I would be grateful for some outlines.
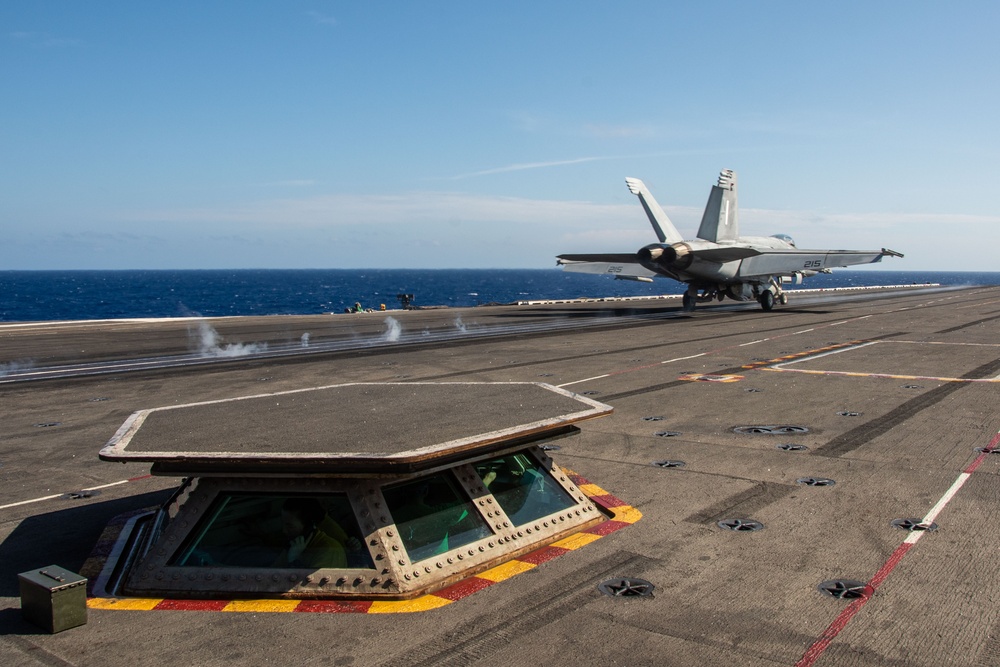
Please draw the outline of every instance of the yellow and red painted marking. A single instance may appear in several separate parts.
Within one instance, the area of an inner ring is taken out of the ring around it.
[[[871,341],[858,340],[854,340],[843,343],[836,344],[779,357],[763,361],[755,362],[741,366],[745,369],[757,369],[772,370],[769,367],[774,365],[802,359],[812,356],[858,346]]]
[[[642,517],[640,512],[598,486],[569,470],[564,470],[570,479],[597,505],[610,515],[609,520],[576,533],[432,593],[408,600],[391,601],[351,600],[287,600],[283,599],[195,600],[152,598],[116,598],[88,597],[87,606],[93,609],[216,611],[235,612],[310,612],[333,613],[400,613],[424,611],[441,607],[536,567],[541,564],[577,549],[636,522]],[[105,530],[81,573],[92,580],[102,568],[124,523],[135,514],[118,516]]]
[[[737,382],[744,379],[744,376],[740,375],[725,375],[703,374],[686,374],[681,376],[677,379],[684,381],[694,381],[707,382],[726,383]]]
[[[861,347],[877,343],[882,341],[868,341],[857,340],[815,349],[742,366],[746,369],[754,369],[775,372],[789,372],[818,375],[900,380],[975,383],[1000,383],[1000,378],[961,378],[869,372],[841,371],[788,368],[784,365],[794,362],[802,361],[810,357],[820,356],[839,351],[844,351],[853,347]]]
[[[863,377],[868,378],[902,380],[916,380],[946,382],[973,383],[1000,383],[1000,378],[963,378],[894,374],[878,373],[800,369],[782,368],[762,368],[761,370],[777,372],[790,372],[830,376]]]

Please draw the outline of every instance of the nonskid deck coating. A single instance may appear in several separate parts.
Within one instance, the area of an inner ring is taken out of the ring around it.
[[[581,425],[584,432],[551,456],[632,505],[644,515],[637,525],[425,615],[338,614],[333,644],[327,614],[227,614],[223,623],[203,614],[147,614],[91,609],[89,625],[57,636],[37,635],[16,616],[16,592],[0,583],[5,607],[0,645],[16,664],[34,664],[33,653],[65,664],[175,664],[321,660],[355,664],[568,664],[621,662],[627,646],[629,664],[752,664],[833,664],[983,665],[998,655],[1000,578],[995,566],[996,526],[981,519],[997,511],[1000,456],[972,451],[990,445],[997,431],[996,384],[895,380],[858,367],[851,376],[766,371],[769,361],[852,342],[897,339],[981,343],[998,340],[995,321],[982,322],[981,308],[1000,296],[996,287],[800,304],[773,311],[702,309],[690,317],[653,304],[640,318],[614,318],[607,326],[420,349],[265,364],[232,363],[214,370],[149,372],[110,379],[65,380],[3,389],[4,420],[9,426],[0,451],[0,506],[6,506],[0,552],[5,576],[63,555],[61,565],[78,568],[109,517],[160,497],[173,481],[144,478],[141,466],[100,463],[92,457],[123,418],[138,407],[255,393],[262,382],[272,389],[322,385],[320,377],[367,381],[426,380],[443,376],[473,381],[546,381],[613,404],[615,415]],[[975,460],[980,464],[935,518],[941,528],[910,547],[889,573],[884,570],[908,536],[889,525],[893,518],[926,516]],[[808,452],[780,452],[773,444],[730,433],[734,425],[786,422],[811,426]],[[850,603],[823,597],[814,589],[819,582],[837,577],[866,580],[885,574],[875,594],[830,637]],[[597,583],[614,576],[641,577],[657,585],[653,599],[617,601],[599,596]],[[710,510],[763,521],[765,530],[750,534],[723,532],[706,521],[685,520]],[[99,497],[75,501],[54,499],[11,505],[65,491],[115,483],[124,477],[138,481],[105,487]],[[803,488],[794,481],[806,475],[834,478],[834,487]],[[739,382],[682,381],[686,374],[745,376]],[[685,469],[664,470],[651,463],[665,458],[686,460]],[[850,446],[823,453],[825,446],[853,433]],[[954,377],[970,372],[957,345]],[[488,318],[465,311],[464,321],[484,327]],[[678,438],[656,438],[659,429],[684,431]],[[863,414],[854,418],[835,415],[847,405]],[[421,327],[428,312],[401,324]],[[912,351],[897,366],[913,371]],[[882,456],[889,438],[898,455]],[[510,310],[494,314],[502,320],[521,315]],[[888,375],[894,370],[892,352],[884,358]],[[567,316],[555,308],[543,317]],[[597,308],[586,317],[607,316]]]

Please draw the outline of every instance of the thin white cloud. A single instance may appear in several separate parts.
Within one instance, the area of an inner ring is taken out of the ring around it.
[[[332,195],[306,198],[270,200],[216,208],[169,209],[124,212],[118,216],[123,220],[171,223],[231,223],[286,227],[398,224],[412,225],[441,222],[478,223],[524,222],[550,224],[574,224],[599,225],[604,221],[636,213],[633,207],[622,205],[603,205],[588,202],[541,200],[441,192],[418,192],[398,195]]]
[[[519,163],[446,177],[442,180],[459,180],[482,176],[527,170],[548,168],[600,161],[623,160],[628,160],[689,154],[692,151],[660,151],[660,152],[625,155],[592,156],[579,158],[525,163]]]
[[[572,159],[542,162],[526,163],[521,163],[489,169],[449,177],[449,180],[457,180],[480,176],[535,169],[569,165],[603,160],[616,159],[612,157],[586,157]]]
[[[331,16],[325,15],[317,11],[310,11],[306,14],[318,24],[336,26],[338,23],[337,19]]]
[[[310,179],[291,179],[287,180],[277,181],[261,184],[263,187],[309,187],[315,185],[317,181]]]
[[[602,139],[651,138],[656,137],[657,133],[653,127],[646,125],[617,125],[585,124],[582,129],[584,134],[593,137]]]
[[[75,39],[57,37],[48,33],[42,32],[20,31],[13,31],[8,33],[8,37],[13,40],[36,48],[53,48],[77,46],[81,44],[81,40]]]
[[[154,223],[158,234],[186,234],[193,228],[204,234],[273,239],[295,244],[295,238],[308,245],[319,233],[326,241],[378,248],[380,262],[401,255],[392,261],[415,261],[407,252],[415,247],[427,249],[438,244],[449,249],[448,257],[461,257],[478,247],[476,238],[504,239],[490,256],[497,265],[521,265],[529,259],[537,264],[548,254],[580,252],[629,252],[656,240],[638,204],[609,204],[475,195],[446,192],[417,192],[396,195],[335,195],[270,200],[209,208],[162,209],[119,213],[117,220],[131,224]],[[940,237],[946,232],[951,238],[984,238],[1000,225],[1000,216],[898,213],[821,213],[805,210],[746,209],[739,210],[742,235],[765,236],[777,233],[789,233],[801,248],[822,249],[854,248],[863,249],[892,248],[907,255],[907,270],[921,265],[942,267],[951,259],[940,254]],[[700,207],[667,207],[666,211],[684,238],[694,238],[702,212]],[[980,247],[967,257],[968,266],[985,265]],[[362,263],[376,260],[358,256]]]

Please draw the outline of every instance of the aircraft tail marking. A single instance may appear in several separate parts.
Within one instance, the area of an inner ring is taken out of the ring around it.
[[[682,242],[683,238],[674,226],[648,189],[640,179],[626,177],[626,183],[631,193],[637,195],[658,239],[662,243],[672,244]]]
[[[720,174],[717,185],[713,186],[706,206],[697,236],[701,239],[718,243],[736,242],[739,237],[737,194],[737,178],[735,172],[725,168]]]

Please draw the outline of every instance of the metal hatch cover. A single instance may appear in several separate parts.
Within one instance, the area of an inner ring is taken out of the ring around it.
[[[352,472],[393,469],[417,470],[441,464],[458,455],[479,454],[520,442],[528,442],[576,432],[574,423],[612,413],[612,407],[548,384],[532,382],[486,383],[348,383],[140,410],[132,414],[99,453],[102,461],[153,462],[155,473],[175,475],[214,471],[245,474],[298,471],[320,472]]]

